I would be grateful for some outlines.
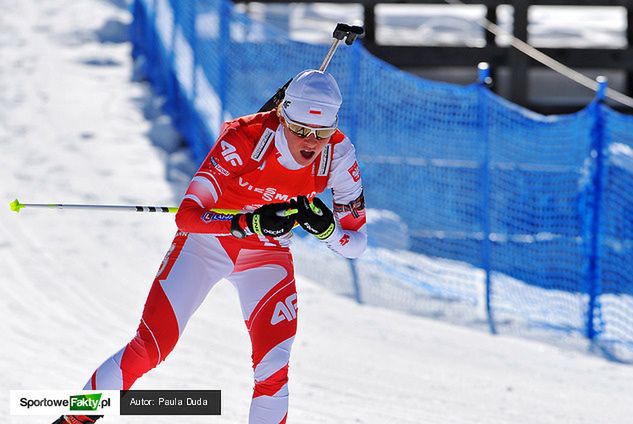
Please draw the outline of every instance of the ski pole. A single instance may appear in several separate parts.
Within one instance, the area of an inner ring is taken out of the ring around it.
[[[319,69],[319,70],[324,72],[327,68],[331,60],[341,41],[345,40],[346,45],[352,45],[356,38],[360,37],[362,38],[364,34],[364,29],[359,26],[349,25],[341,23],[338,23],[333,33],[333,37],[334,39],[330,48]]]
[[[145,212],[174,213],[178,211],[179,207],[155,206],[116,205],[81,204],[61,204],[21,203],[17,198],[9,204],[11,210],[17,213],[24,208],[68,209],[83,210],[101,210],[122,211]],[[240,213],[240,210],[232,209],[212,209],[211,212],[227,215],[232,215]],[[276,212],[280,216],[289,216],[297,213],[298,209],[286,209],[288,210]]]
[[[82,204],[56,204],[52,203],[48,204],[40,203],[21,203],[17,198],[14,201],[10,203],[10,209],[18,213],[24,208],[45,208],[64,209],[87,210],[101,210],[124,211],[151,212],[174,213],[178,211],[178,207],[152,206],[115,205]]]

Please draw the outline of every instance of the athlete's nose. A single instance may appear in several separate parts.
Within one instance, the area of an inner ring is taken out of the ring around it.
[[[311,133],[305,138],[306,142],[310,147],[314,147],[317,145],[318,141],[314,133]]]

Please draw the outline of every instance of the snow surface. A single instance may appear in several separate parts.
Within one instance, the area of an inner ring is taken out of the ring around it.
[[[25,202],[176,204],[183,188],[182,175],[186,174],[186,154],[177,149],[177,136],[170,133],[153,97],[144,84],[131,81],[130,45],[123,42],[120,30],[131,20],[121,1],[89,0],[0,0],[0,199],[6,205],[0,209],[0,330],[2,345],[0,352],[0,420],[11,423],[43,423],[43,417],[8,417],[9,389],[80,389],[97,365],[126,342],[134,333],[148,288],[176,229],[172,216],[130,213],[23,210],[18,216],[5,206],[16,197]],[[499,336],[380,308],[356,305],[351,299],[330,293],[304,276],[298,278],[300,321],[290,369],[290,423],[628,423],[633,415],[633,367],[531,341]],[[177,348],[166,362],[138,382],[136,389],[221,389],[224,396],[222,417],[105,417],[104,423],[246,422],[251,392],[250,350],[235,291],[226,281],[217,286],[191,322]],[[155,144],[171,146],[168,153]]]

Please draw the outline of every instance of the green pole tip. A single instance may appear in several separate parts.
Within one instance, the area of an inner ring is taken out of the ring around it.
[[[20,212],[21,208],[25,207],[24,206],[24,205],[20,203],[18,199],[16,199],[10,203],[10,209],[15,212],[18,213]]]

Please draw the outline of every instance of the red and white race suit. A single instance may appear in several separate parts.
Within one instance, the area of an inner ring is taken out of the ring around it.
[[[327,187],[332,189],[337,230],[324,242],[333,250],[346,257],[358,257],[366,247],[365,214],[361,177],[353,145],[341,132],[337,132],[311,166],[302,167],[294,161],[275,112],[267,112],[241,118],[228,122],[218,140],[191,181],[176,216],[176,222],[179,229],[151,287],[135,337],[125,346],[101,365],[86,384],[85,389],[129,389],[138,378],[164,360],[174,347],[190,318],[214,285],[222,278],[228,279],[237,289],[246,326],[250,336],[255,383],[249,418],[249,423],[282,423],[286,421],[288,405],[288,361],[297,326],[297,301],[292,256],[288,247],[290,237],[273,238],[254,235],[239,240],[230,234],[230,215],[211,211],[219,209],[251,211],[264,204],[283,202],[300,195],[313,198]]]

